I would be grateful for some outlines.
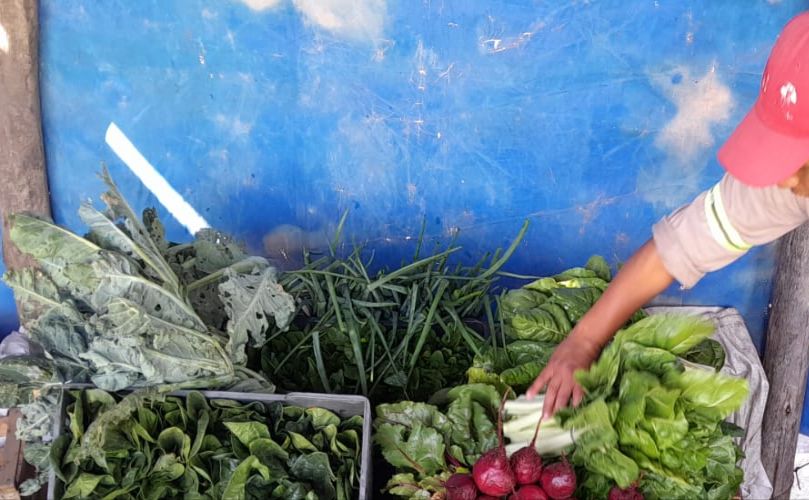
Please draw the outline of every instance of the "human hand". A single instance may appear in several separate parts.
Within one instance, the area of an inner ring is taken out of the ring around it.
[[[567,407],[572,397],[573,406],[577,406],[583,398],[584,394],[583,390],[574,377],[575,372],[580,369],[587,369],[598,356],[599,349],[596,344],[577,337],[573,331],[563,342],[558,345],[546,366],[526,392],[527,399],[531,399],[544,389],[546,389],[543,407],[543,419],[551,418],[560,409]]]

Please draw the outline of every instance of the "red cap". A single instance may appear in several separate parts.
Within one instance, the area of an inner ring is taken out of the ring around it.
[[[788,178],[809,161],[809,10],[793,18],[781,32],[772,50],[762,78],[759,96],[754,106],[718,152],[719,161],[731,175],[748,185],[761,187],[775,184]]]

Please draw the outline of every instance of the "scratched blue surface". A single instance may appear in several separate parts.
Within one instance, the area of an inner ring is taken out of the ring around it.
[[[283,266],[292,267],[302,241],[322,249],[342,210],[350,210],[346,238],[376,248],[379,262],[395,263],[411,252],[423,218],[430,240],[458,234],[467,260],[508,243],[526,217],[533,226],[509,264],[512,272],[543,274],[581,263],[596,252],[618,263],[647,239],[653,222],[719,180],[715,151],[754,100],[764,62],[777,32],[792,15],[809,6],[806,1],[612,1],[586,2],[357,0],[351,16],[339,0],[149,1],[42,0],[41,5],[43,119],[55,219],[73,229],[82,228],[75,211],[83,198],[98,198],[103,186],[92,176],[105,161],[135,207],[158,205],[156,200],[103,141],[106,127],[114,121],[178,192],[212,224],[243,239],[252,251],[266,253]],[[735,306],[743,313],[755,343],[762,347],[772,269],[772,248],[761,248],[687,292],[673,287],[660,300],[665,303]],[[181,241],[189,236],[164,207],[157,206],[171,237]]]

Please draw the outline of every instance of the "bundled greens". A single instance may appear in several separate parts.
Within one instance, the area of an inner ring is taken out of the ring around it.
[[[258,499],[271,498],[321,500],[355,498],[359,487],[362,417],[343,418],[324,408],[303,408],[279,403],[247,403],[218,399],[207,400],[201,393],[191,392],[185,397],[136,398],[137,404],[117,405],[116,397],[99,389],[71,391],[66,420],[67,431],[54,442],[49,455],[64,490],[62,498],[192,498]],[[103,415],[114,408],[126,408],[113,425]]]
[[[388,482],[386,490],[392,495],[408,498],[430,499],[435,492],[444,492],[443,483],[456,471],[468,471],[480,455],[498,444],[495,423],[500,399],[498,392],[491,386],[483,384],[470,384],[456,387],[446,392],[432,404],[408,401],[377,406],[374,424],[374,440],[381,449],[385,460],[399,470]]]
[[[449,266],[448,259],[459,247],[452,247],[425,258],[420,258],[421,241],[412,262],[392,271],[382,270],[374,274],[369,273],[370,260],[364,262],[362,249],[358,248],[346,258],[330,255],[311,262],[308,256],[305,268],[287,273],[281,280],[284,289],[295,297],[298,309],[293,328],[288,332],[273,332],[262,353],[262,365],[265,372],[284,388],[305,391],[364,394],[379,402],[422,398],[443,388],[462,382],[475,354],[480,353],[487,343],[482,333],[495,324],[492,308],[493,297],[489,293],[502,267],[517,247],[527,228],[527,222],[506,252],[484,256],[474,267]]]
[[[505,294],[501,302],[502,312],[505,323],[505,334],[514,339],[546,342],[556,344],[563,340],[576,324],[600,297],[611,279],[611,271],[605,260],[599,256],[592,256],[584,267],[575,267],[555,276],[541,278]],[[638,312],[630,321],[636,321],[644,316],[642,312]]]
[[[545,366],[558,343],[565,339],[578,322],[601,295],[611,281],[611,270],[602,256],[592,256],[584,267],[574,267],[554,276],[537,279],[518,289],[513,289],[503,294],[499,302],[499,318],[502,323],[500,329],[510,341],[484,348],[474,357],[473,362],[467,373],[468,383],[487,383],[497,386],[504,394],[509,388],[518,393],[524,392],[536,378]],[[724,365],[724,351],[717,341],[706,338],[681,356],[690,361],[719,369]],[[637,311],[628,322],[632,324],[646,317],[644,311]]]
[[[108,206],[104,213],[85,202],[79,213],[91,230],[85,239],[49,222],[26,214],[12,214],[10,236],[16,246],[34,258],[39,268],[7,272],[5,280],[12,287],[21,306],[20,317],[32,340],[42,348],[59,380],[78,382],[89,381],[106,390],[189,382],[197,386],[216,386],[244,375],[245,347],[251,337],[259,344],[269,327],[286,328],[294,308],[291,297],[277,283],[274,270],[261,258],[246,258],[229,242],[217,238],[206,229],[193,243],[176,248],[166,243],[161,226],[153,211],[146,211],[143,220],[138,219],[105,171],[103,177],[109,189],[102,197]],[[198,294],[193,300],[187,290],[201,290],[210,285],[219,286],[218,294],[209,293],[204,303]],[[204,322],[202,316],[218,319],[212,324]]]
[[[578,379],[588,395],[581,406],[561,413],[564,427],[580,431],[572,461],[587,472],[587,479],[581,486],[581,495],[588,498],[604,498],[613,484],[625,489],[637,480],[646,499],[680,498],[727,499],[734,496],[743,478],[737,463],[743,455],[732,439],[737,429],[723,421],[742,405],[748,394],[747,382],[686,361],[680,358],[702,342],[714,331],[709,321],[687,316],[660,315],[646,318],[621,331],[589,370],[578,374]]]
[[[468,383],[488,383],[496,386],[504,393],[511,388],[516,392],[522,392],[533,382],[547,363],[556,346],[566,337],[575,325],[606,289],[611,278],[611,271],[605,260],[599,256],[592,256],[584,267],[571,268],[555,276],[537,279],[518,289],[509,290],[500,297],[498,310],[499,328],[503,343],[485,347],[476,355],[467,373]],[[632,320],[640,319],[644,315],[639,312]]]

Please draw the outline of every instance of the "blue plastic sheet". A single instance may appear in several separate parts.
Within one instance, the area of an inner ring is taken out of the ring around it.
[[[273,0],[100,2],[92,0],[42,0],[41,5],[41,81],[45,141],[55,219],[73,230],[82,229],[76,213],[80,201],[98,198],[103,186],[94,176],[104,161],[136,209],[155,205],[173,240],[189,239],[187,213],[168,201],[166,185],[206,222],[243,240],[252,252],[266,254],[284,268],[299,264],[302,246],[324,250],[342,212],[350,210],[344,242],[363,244],[377,252],[376,263],[394,265],[411,256],[423,220],[429,242],[457,237],[467,261],[509,243],[527,217],[533,226],[508,266],[513,272],[541,274],[580,264],[596,252],[617,264],[650,237],[651,224],[720,179],[714,152],[753,103],[768,51],[785,21],[807,6],[806,1],[499,1]],[[762,347],[772,271],[772,247],[758,249],[688,292],[672,286],[660,303],[733,306],[743,314],[756,346]],[[149,187],[105,140],[112,123],[166,183]],[[1,288],[2,317],[9,316],[11,300]]]

